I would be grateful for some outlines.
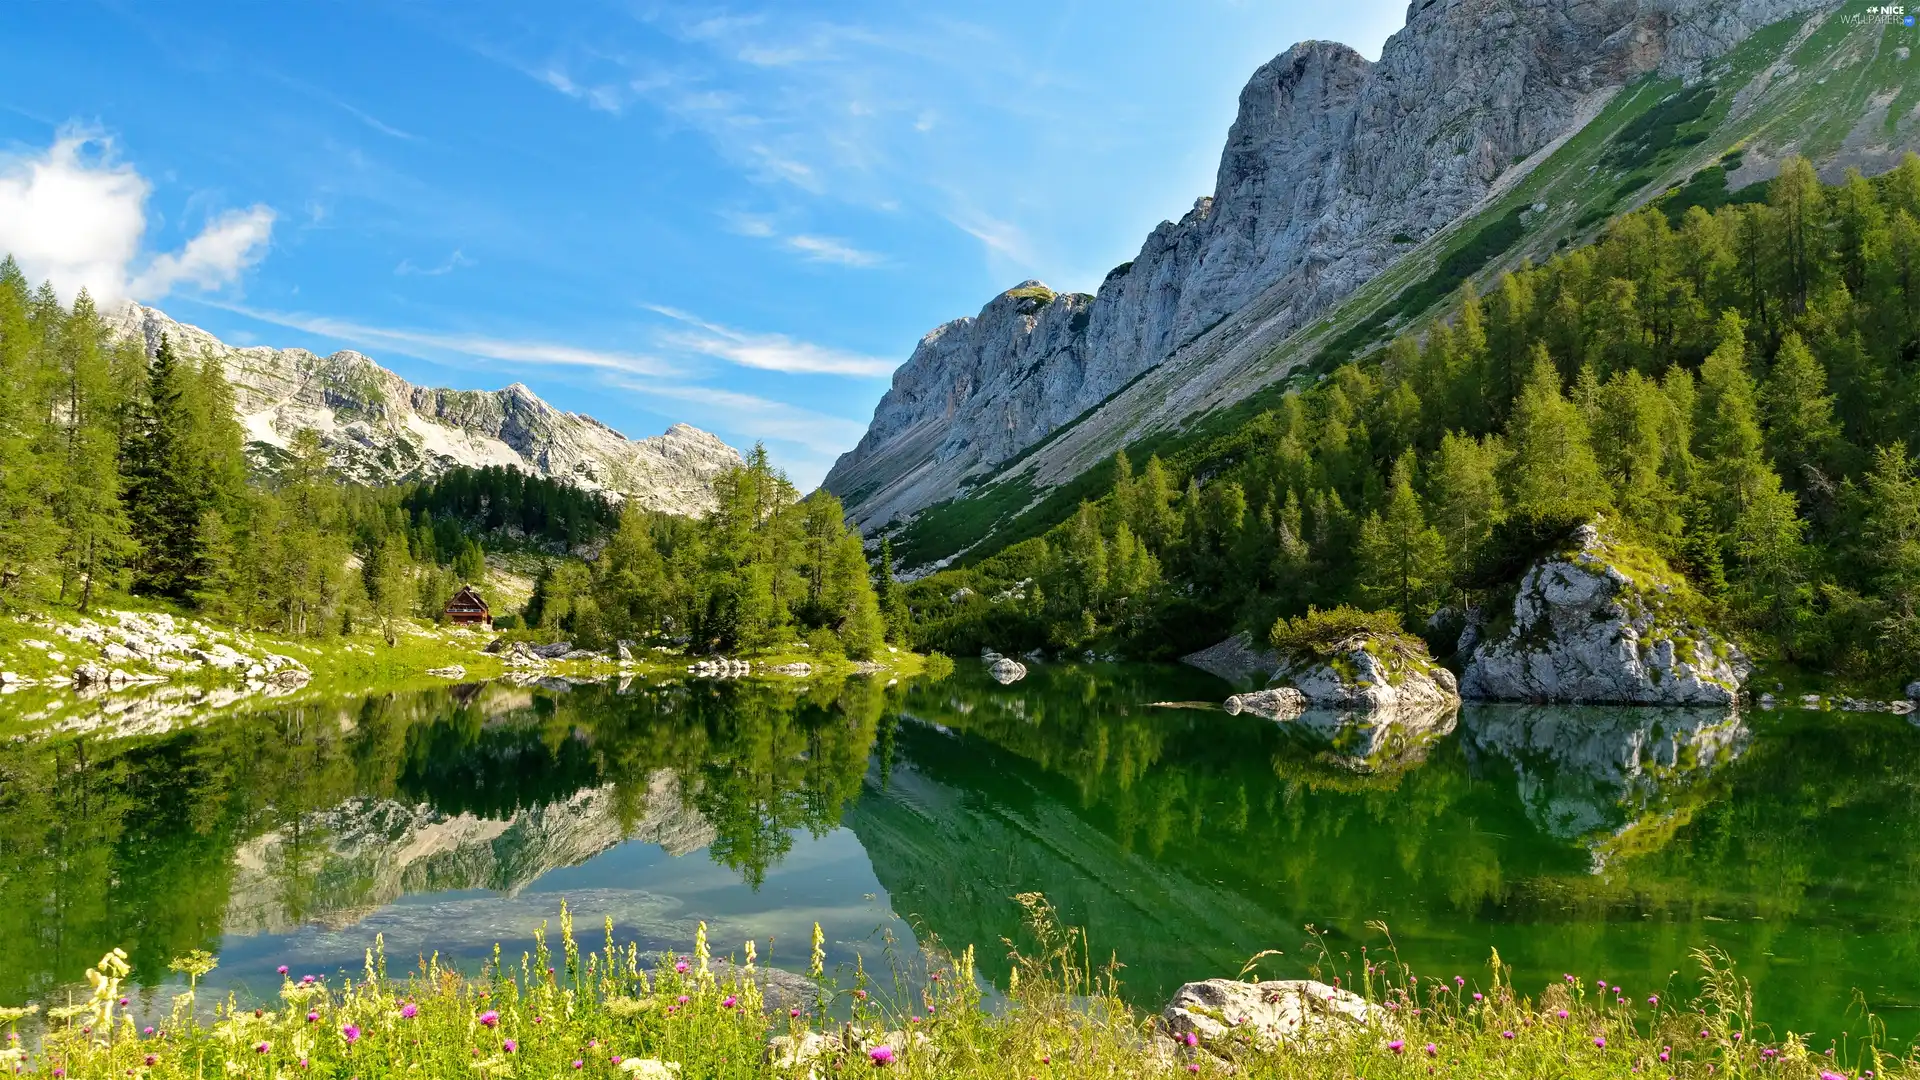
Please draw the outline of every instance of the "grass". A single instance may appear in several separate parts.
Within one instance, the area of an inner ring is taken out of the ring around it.
[[[28,1038],[9,1033],[0,1066],[57,1078],[364,1078],[634,1077],[644,1080],[769,1077],[1079,1078],[1129,1076],[1628,1078],[1632,1076],[1903,1079],[1920,1075],[1920,1059],[1884,1049],[1871,1015],[1864,1015],[1865,1038],[1816,1047],[1754,1023],[1751,989],[1718,952],[1698,952],[1700,990],[1684,1003],[1679,986],[1620,988],[1574,973],[1529,997],[1514,987],[1496,952],[1478,977],[1412,970],[1399,962],[1379,923],[1378,951],[1334,952],[1315,934],[1307,974],[1357,993],[1348,1016],[1314,1007],[1327,985],[1303,1002],[1316,1017],[1302,1034],[1276,1043],[1231,1014],[1198,1006],[1174,1023],[1140,1013],[1121,1000],[1115,964],[1095,971],[1084,933],[1059,928],[1044,897],[1022,893],[1029,940],[1012,952],[1003,997],[990,1007],[971,949],[955,957],[934,947],[883,982],[856,965],[844,981],[828,974],[818,926],[805,987],[766,997],[763,987],[795,984],[757,979],[753,944],[723,963],[711,954],[702,923],[691,955],[654,957],[615,943],[610,920],[600,949],[583,951],[563,905],[556,955],[541,928],[531,950],[465,974],[425,957],[406,975],[392,976],[376,943],[359,979],[335,979],[282,970],[278,1000],[200,1002],[192,985],[218,963],[202,952],[174,962],[190,982],[165,1021],[143,1029],[123,1011],[122,985],[132,976],[121,953],[108,954],[70,1004],[0,1010],[0,1024],[28,1024]],[[1242,977],[1275,955],[1271,949],[1248,962]]]

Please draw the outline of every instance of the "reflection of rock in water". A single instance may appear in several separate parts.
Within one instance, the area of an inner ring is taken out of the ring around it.
[[[1482,706],[1467,708],[1462,721],[1477,748],[1512,760],[1518,773],[1520,794],[1529,817],[1545,832],[1564,839],[1589,838],[1596,851],[1596,867],[1626,847],[1634,832],[1660,826],[1672,827],[1689,806],[1686,793],[1717,768],[1743,754],[1752,735],[1737,713],[1725,708],[1675,708],[1540,706]]]
[[[1291,715],[1281,715],[1273,718],[1318,747],[1322,761],[1359,773],[1378,774],[1403,772],[1423,762],[1431,746],[1456,727],[1459,709],[1453,704],[1432,703],[1367,710],[1304,709]]]
[[[427,806],[367,797],[354,797],[329,810],[306,815],[299,823],[252,839],[236,852],[236,871],[223,926],[231,934],[282,933],[304,922],[344,927],[406,894],[479,888],[513,894],[551,870],[579,864],[628,838],[656,844],[675,856],[705,848],[715,838],[713,827],[684,801],[677,775],[663,768],[650,774],[645,817],[628,833],[621,831],[612,785],[581,790],[564,801],[519,811],[504,820],[445,814]]]

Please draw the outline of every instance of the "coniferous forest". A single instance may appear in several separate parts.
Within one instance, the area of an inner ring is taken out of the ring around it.
[[[1140,464],[1119,455],[1104,493],[1043,535],[910,586],[916,640],[940,648],[1110,647],[1162,657],[1212,643],[1238,627],[1263,635],[1275,619],[1341,603],[1394,611],[1445,654],[1468,606],[1500,606],[1532,557],[1596,515],[1683,571],[1711,617],[1767,659],[1856,676],[1902,676],[1920,638],[1920,156],[1910,155],[1888,174],[1824,185],[1804,159],[1789,159],[1760,202],[1670,213],[1656,205],[1617,219],[1596,242],[1501,275],[1479,296],[1469,282],[1443,317],[1358,360],[1301,379],[1254,419]]]
[[[813,634],[820,645],[863,658],[879,646],[887,630],[857,535],[845,528],[838,500],[823,492],[804,500],[761,452],[715,482],[718,511],[699,521],[615,506],[603,496],[511,469],[453,469],[423,483],[367,489],[338,481],[317,432],[297,431],[270,475],[251,473],[233,390],[216,360],[182,356],[164,339],[151,358],[141,342],[114,338],[85,291],[65,306],[49,284],[33,289],[10,257],[0,263],[0,613],[58,605],[84,613],[129,594],[175,605],[216,621],[302,637],[327,637],[378,626],[391,642],[399,619],[436,617],[459,584],[485,580],[485,546],[530,549],[550,555],[528,616],[536,627],[595,643],[665,634],[703,649],[765,648]]]

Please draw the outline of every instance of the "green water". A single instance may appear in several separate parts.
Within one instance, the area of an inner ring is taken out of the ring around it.
[[[1184,668],[1047,665],[1005,688],[969,664],[940,684],[775,686],[737,683],[517,688],[500,684],[290,706],[258,703],[173,715],[137,704],[70,703],[56,714],[0,697],[0,1004],[58,994],[109,946],[125,946],[149,998],[158,1001],[168,958],[202,947],[222,956],[213,981],[247,994],[278,984],[272,968],[357,971],[376,933],[399,962],[429,952],[476,964],[498,941],[514,957],[565,898],[595,939],[603,917],[653,948],[685,948],[703,919],[721,949],[753,936],[773,963],[802,968],[813,920],[827,926],[832,960],[882,965],[932,936],[948,947],[975,944],[991,977],[1019,929],[1013,893],[1040,890],[1120,962],[1128,994],[1154,1006],[1186,979],[1232,974],[1258,949],[1284,949],[1263,971],[1296,976],[1317,956],[1309,924],[1336,954],[1383,947],[1378,921],[1417,971],[1482,978],[1494,947],[1528,990],[1569,973],[1668,995],[1692,986],[1691,949],[1715,944],[1737,960],[1774,1029],[1838,1035],[1857,987],[1900,1041],[1920,1034],[1920,729],[1892,715],[1473,707],[1436,732],[1324,730],[1154,703],[1219,701],[1225,685]]]

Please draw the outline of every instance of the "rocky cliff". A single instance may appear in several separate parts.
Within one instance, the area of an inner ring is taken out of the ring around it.
[[[1837,5],[1814,0],[1417,0],[1376,64],[1341,44],[1304,41],[1259,69],[1242,92],[1211,196],[1151,233],[1134,260],[1111,271],[1095,295],[1060,295],[1030,281],[927,335],[895,376],[866,435],[825,480],[864,527],[884,526],[996,478],[1044,487],[1061,482],[1137,437],[1247,396],[1305,357],[1279,350],[1390,266],[1437,259],[1452,227],[1506,194],[1591,122],[1623,87],[1669,76],[1694,76],[1761,27],[1810,11],[1816,21]],[[1554,189],[1529,211],[1570,226],[1585,192]],[[1761,117],[1767,95],[1784,84],[1777,73],[1735,107]],[[1586,184],[1594,174],[1584,158],[1562,170],[1567,185]],[[1670,181],[1663,175],[1634,178],[1654,192]]]
[[[250,457],[258,467],[270,469],[298,430],[311,427],[320,433],[337,472],[356,483],[379,484],[429,477],[455,466],[509,466],[636,501],[650,509],[697,516],[711,506],[710,480],[741,461],[739,453],[710,433],[677,423],[662,434],[633,441],[589,416],[556,410],[518,382],[500,391],[466,391],[417,387],[358,352],[342,351],[323,357],[302,349],[230,346],[200,328],[176,322],[155,308],[131,304],[108,315],[115,332],[143,340],[151,353],[165,334],[181,357],[213,356],[221,363],[236,392],[238,413],[247,430]]]

